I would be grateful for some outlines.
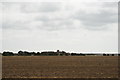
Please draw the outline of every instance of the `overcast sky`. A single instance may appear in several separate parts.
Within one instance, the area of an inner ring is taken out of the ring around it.
[[[34,51],[50,51],[63,50],[69,52],[117,52],[118,48],[118,21],[117,23],[118,17],[118,11],[117,13],[118,7],[118,3],[116,2],[81,2],[77,0],[76,1],[72,0],[68,1],[63,1],[57,0],[59,1],[47,2],[5,2],[0,4],[1,7],[2,5],[2,20],[1,18],[2,24],[2,28],[0,29],[3,33],[0,36],[2,36],[2,47],[2,51],[9,51],[18,52],[19,50]]]

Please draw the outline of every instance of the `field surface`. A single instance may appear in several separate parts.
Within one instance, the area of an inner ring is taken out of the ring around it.
[[[2,62],[3,60],[2,67],[2,77],[5,78],[117,78],[118,76],[118,57],[116,56],[15,56],[5,57],[6,56],[2,57]]]

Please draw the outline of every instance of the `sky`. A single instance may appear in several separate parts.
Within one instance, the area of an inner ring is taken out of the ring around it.
[[[103,2],[105,1],[95,1],[91,2],[76,0],[68,0],[70,1],[64,0],[49,1],[31,2],[20,2],[14,1],[10,2],[6,0],[6,2],[4,2],[0,3],[0,6],[2,6],[2,8],[0,8],[1,14],[0,12],[0,17],[2,17],[2,19],[0,19],[0,23],[2,27],[0,27],[1,34],[0,35],[1,36],[0,40],[2,44],[1,49],[1,51],[9,51],[18,52],[19,50],[28,51],[36,51],[34,52],[43,51],[53,51],[60,50],[68,52],[117,52],[118,50],[118,21],[117,23],[118,17],[118,2],[109,1]]]

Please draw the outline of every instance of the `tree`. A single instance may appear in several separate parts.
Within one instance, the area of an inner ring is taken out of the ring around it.
[[[3,54],[1,55],[6,56],[13,56],[14,55],[13,52],[3,52]]]
[[[19,51],[18,54],[19,55],[23,55],[24,52],[23,51]]]

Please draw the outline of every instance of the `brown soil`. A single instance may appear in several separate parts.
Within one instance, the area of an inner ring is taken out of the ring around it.
[[[5,78],[117,78],[118,76],[118,57],[116,56],[9,56],[5,57],[6,56],[2,57],[3,64],[2,65],[2,77]]]

